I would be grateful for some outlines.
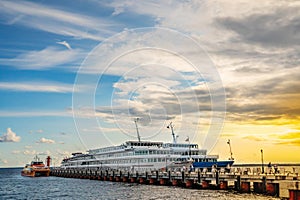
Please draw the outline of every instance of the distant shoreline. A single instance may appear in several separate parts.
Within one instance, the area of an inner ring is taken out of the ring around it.
[[[0,167],[0,169],[21,169],[25,167],[23,167]]]

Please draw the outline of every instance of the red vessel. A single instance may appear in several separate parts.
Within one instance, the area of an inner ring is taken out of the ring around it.
[[[31,162],[31,164],[26,164],[26,165],[23,169],[21,173],[22,176],[36,177],[43,176],[49,176],[50,174],[50,161],[51,159],[49,155],[47,158],[47,166],[41,161],[40,160],[37,156],[35,156],[34,161]]]

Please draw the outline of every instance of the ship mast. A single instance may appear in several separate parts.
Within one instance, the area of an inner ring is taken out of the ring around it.
[[[173,143],[176,144],[177,143],[176,138],[173,127],[174,127],[171,121],[170,123],[167,127],[167,128],[171,128],[172,135],[173,139]]]
[[[141,141],[138,128],[137,123],[139,119],[140,118],[135,118],[134,120],[136,128],[137,135],[139,143],[140,141],[141,143]]]
[[[234,160],[231,146],[230,139],[228,139],[227,144],[229,145],[230,151],[230,156],[229,160]]]
[[[34,158],[35,161],[38,162],[39,162],[39,157],[36,155]]]

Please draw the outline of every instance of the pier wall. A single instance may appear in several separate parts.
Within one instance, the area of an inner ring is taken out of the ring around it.
[[[280,197],[281,199],[300,200],[300,176],[297,174],[290,174],[286,175],[282,174],[255,174],[243,173],[221,172],[218,170],[211,172],[201,172],[200,170],[195,172],[174,172],[168,171],[138,172],[114,170],[88,169],[76,168],[72,169],[52,168],[50,175],[53,176],[69,178],[76,178],[96,180],[118,182],[123,182],[143,184],[184,187],[186,188],[205,189],[234,190],[247,193],[251,192]]]

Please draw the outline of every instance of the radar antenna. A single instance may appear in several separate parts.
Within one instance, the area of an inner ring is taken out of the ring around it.
[[[138,138],[138,142],[142,142],[141,141],[138,128],[137,123],[139,120],[139,118],[135,118],[134,120],[136,128],[137,136]]]
[[[174,127],[171,121],[170,124],[166,127],[169,129],[170,128],[172,133],[173,141],[174,145],[175,144],[177,143],[177,139],[175,139],[179,136],[175,136],[174,129],[173,130]]]

